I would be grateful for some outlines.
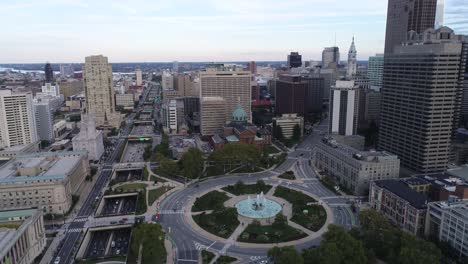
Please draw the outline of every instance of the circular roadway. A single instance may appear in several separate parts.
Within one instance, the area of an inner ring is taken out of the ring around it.
[[[185,213],[191,209],[193,199],[201,194],[220,187],[233,184],[240,180],[248,184],[253,184],[258,180],[262,179],[268,184],[282,186],[303,191],[318,198],[331,208],[333,217],[331,223],[343,226],[349,230],[355,223],[355,217],[350,209],[350,201],[345,197],[337,196],[320,183],[315,172],[308,163],[314,146],[320,138],[319,134],[325,125],[315,126],[314,132],[306,138],[294,151],[289,153],[285,162],[273,170],[249,174],[242,174],[212,178],[199,183],[190,185],[183,189],[172,193],[161,202],[159,212],[161,216],[160,222],[175,247],[176,257],[176,263],[198,263],[199,251],[206,249],[224,255],[229,255],[241,259],[241,263],[255,263],[265,259],[268,249],[254,246],[240,247],[236,241],[222,240],[217,240],[198,231],[199,228],[186,220]],[[300,181],[291,181],[279,179],[274,177],[294,167],[296,175]],[[320,237],[295,245],[299,250],[320,244]]]

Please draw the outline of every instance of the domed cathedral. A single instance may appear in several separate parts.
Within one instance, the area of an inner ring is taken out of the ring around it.
[[[271,133],[260,133],[264,130],[259,131],[259,129],[254,125],[248,122],[249,118],[247,113],[239,103],[236,108],[232,114],[232,120],[224,126],[224,131],[223,135],[214,135],[211,140],[216,150],[217,149],[222,148],[226,144],[239,143],[252,144],[260,148],[267,144],[271,144]]]

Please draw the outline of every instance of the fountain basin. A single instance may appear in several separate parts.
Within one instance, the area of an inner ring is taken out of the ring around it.
[[[282,210],[282,206],[278,203],[274,201],[264,198],[262,198],[261,202],[261,206],[255,206],[254,203],[260,204],[260,200],[256,199],[252,199],[248,198],[240,201],[235,206],[239,215],[250,218],[255,219],[262,219],[271,218],[278,214]]]

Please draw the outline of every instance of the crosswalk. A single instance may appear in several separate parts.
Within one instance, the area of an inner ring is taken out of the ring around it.
[[[184,214],[184,211],[182,210],[175,210],[177,211],[171,210],[163,210],[158,213],[162,215],[167,214]]]
[[[74,228],[72,229],[68,229],[68,232],[73,233],[78,233],[82,231],[82,228]]]

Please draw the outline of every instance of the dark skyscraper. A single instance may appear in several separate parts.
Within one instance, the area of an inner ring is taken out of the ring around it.
[[[309,113],[321,111],[323,99],[323,91],[324,79],[320,77],[303,77],[299,75],[285,74],[287,75],[281,75],[279,80],[276,81],[276,112],[278,115],[295,113],[301,116],[305,116]]]
[[[288,54],[288,67],[293,68],[301,67],[302,65],[302,56],[297,52],[291,52],[289,56]]]
[[[53,71],[50,63],[46,63],[44,70],[45,74],[45,82],[48,83],[52,83],[54,79]]]
[[[463,45],[461,37],[454,34],[452,30],[446,27],[435,30],[427,30],[421,34],[411,33],[407,44],[395,47],[393,54],[385,54],[383,77],[383,83],[381,91],[381,107],[378,148],[396,154],[400,158],[402,166],[419,173],[431,173],[444,171],[449,161],[451,138],[458,119],[462,90],[463,76],[466,66],[467,51],[463,49]]]
[[[437,4],[437,0],[388,0],[388,6],[385,43],[385,54],[392,53],[395,46],[397,46],[406,41],[406,38],[408,31],[416,31],[418,34],[429,28],[434,28],[436,15]]]

